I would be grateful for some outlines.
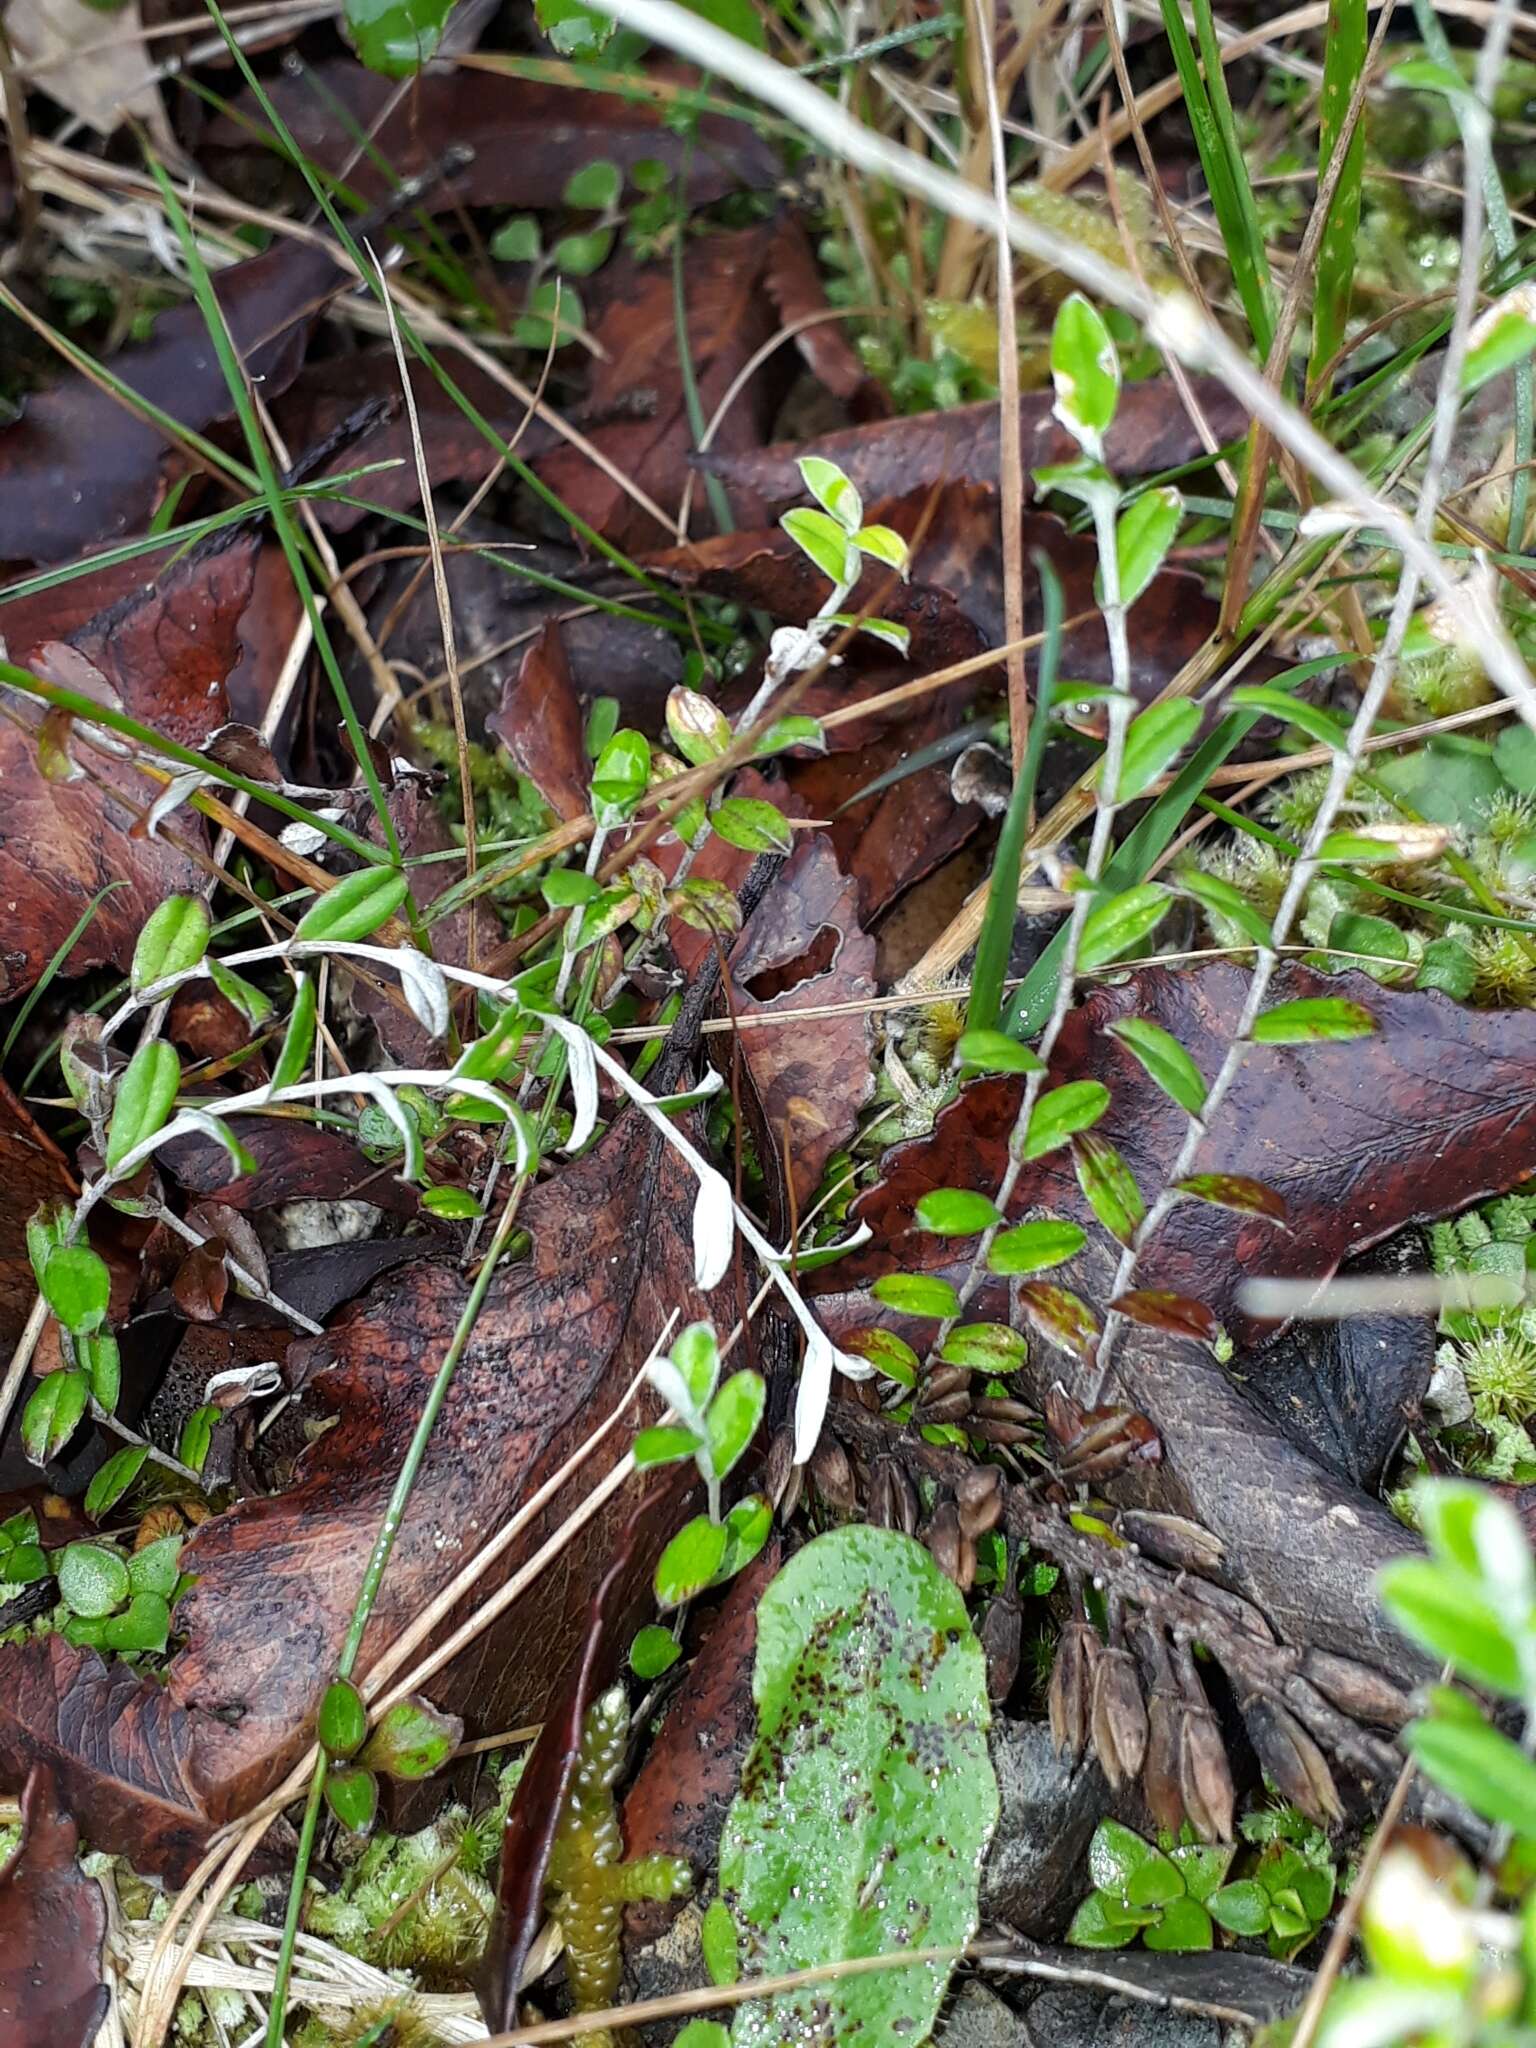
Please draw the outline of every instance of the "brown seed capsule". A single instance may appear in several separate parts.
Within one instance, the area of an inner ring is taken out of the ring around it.
[[[1403,1727],[1414,1712],[1409,1698],[1377,1670],[1346,1657],[1320,1651],[1310,1651],[1302,1666],[1302,1675],[1338,1709],[1356,1719],[1393,1729]]]
[[[1186,1812],[1198,1835],[1206,1842],[1226,1842],[1232,1839],[1234,1791],[1224,1745],[1214,1716],[1209,1710],[1185,1705],[1179,1737],[1179,1786]]]
[[[974,1409],[966,1424],[969,1434],[1000,1447],[1014,1447],[1032,1441],[1038,1432],[1023,1424],[1008,1421],[979,1418]]]
[[[945,1399],[956,1392],[969,1392],[971,1375],[968,1369],[943,1363],[924,1375],[918,1390],[919,1404]]]
[[[921,1512],[921,1504],[914,1484],[906,1469],[897,1463],[893,1468],[892,1476],[896,1518],[895,1526],[910,1537],[916,1534]]]
[[[1323,1828],[1343,1818],[1343,1810],[1332,1774],[1321,1750],[1299,1722],[1272,1694],[1258,1692],[1241,1701],[1241,1713],[1259,1761],[1282,1795]]]
[[[954,1423],[965,1420],[970,1415],[971,1403],[969,1394],[961,1389],[934,1399],[923,1397],[913,1406],[913,1421],[918,1424]]]
[[[1091,1725],[1095,1752],[1111,1789],[1118,1791],[1123,1783],[1136,1779],[1145,1758],[1149,1732],[1147,1711],[1134,1658],[1124,1648],[1112,1647],[1102,1650],[1095,1672],[1091,1706]]]
[[[821,1498],[836,1512],[851,1513],[856,1509],[858,1497],[853,1472],[846,1453],[834,1437],[823,1435],[809,1461],[811,1478]]]
[[[958,1585],[962,1575],[962,1539],[956,1506],[952,1500],[941,1501],[935,1509],[925,1534],[924,1540],[940,1570]]]
[[[767,1495],[781,1519],[786,1520],[793,1514],[801,1496],[804,1468],[796,1465],[794,1457],[794,1431],[786,1426],[775,1433],[769,1445],[764,1476]]]
[[[1018,1602],[1010,1595],[1000,1595],[990,1602],[978,1632],[986,1661],[988,1697],[997,1705],[1011,1693],[1018,1676],[1022,1635],[1022,1615]]]
[[[1023,1425],[1038,1424],[1034,1412],[1023,1403],[1012,1399],[999,1397],[982,1397],[973,1402],[973,1412],[977,1417],[989,1420]]]
[[[1179,1755],[1179,1727],[1182,1709],[1177,1697],[1159,1686],[1151,1692],[1148,1705],[1148,1738],[1142,1773],[1143,1795],[1157,1827],[1177,1834],[1185,1816],[1180,1786]]]
[[[895,1527],[895,1500],[891,1461],[880,1457],[872,1463],[866,1492],[865,1519],[873,1527],[887,1529]]]
[[[969,1594],[974,1585],[978,1560],[975,1542],[962,1532],[960,1538],[958,1570],[954,1581],[962,1593]]]
[[[1004,1503],[1002,1476],[996,1466],[976,1465],[962,1475],[956,1486],[956,1495],[962,1531],[973,1541],[996,1527],[1002,1516]]]
[[[1128,1508],[1119,1515],[1119,1533],[1151,1557],[1176,1569],[1201,1572],[1214,1570],[1222,1561],[1224,1550],[1218,1539],[1198,1524],[1180,1516]]]
[[[1074,1762],[1081,1758],[1090,1732],[1093,1677],[1101,1648],[1097,1631],[1087,1621],[1080,1620],[1069,1623],[1061,1633],[1048,1693],[1048,1715],[1054,1747],[1059,1755],[1070,1756]]]

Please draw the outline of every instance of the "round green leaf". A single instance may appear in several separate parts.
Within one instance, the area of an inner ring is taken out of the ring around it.
[[[1206,1908],[1188,1897],[1174,1900],[1164,1908],[1160,1920],[1144,1931],[1143,1942],[1148,1949],[1161,1952],[1187,1952],[1211,1949],[1214,1939],[1211,1918]]]
[[[893,1332],[876,1326],[849,1332],[840,1339],[842,1348],[865,1360],[879,1372],[904,1387],[914,1388],[921,1363],[913,1347]]]
[[[1073,1135],[1097,1122],[1109,1107],[1109,1089],[1100,1082],[1087,1080],[1067,1083],[1040,1096],[1032,1111],[1025,1139],[1024,1154],[1026,1161],[1033,1161],[1064,1145]]]
[[[1193,1116],[1203,1111],[1207,1090],[1205,1080],[1189,1053],[1175,1037],[1159,1025],[1147,1019],[1130,1018],[1109,1026],[1110,1033],[1126,1045],[1152,1079],[1173,1101]]]
[[[641,1430],[636,1436],[632,1453],[637,1470],[692,1457],[700,1447],[700,1438],[692,1431],[679,1425],[658,1425]]]
[[[133,1484],[148,1457],[148,1445],[128,1445],[110,1457],[93,1477],[87,1490],[84,1503],[85,1513],[93,1520],[99,1520],[111,1510]]]
[[[1000,1275],[1028,1274],[1050,1269],[1074,1258],[1086,1243],[1086,1233],[1079,1225],[1065,1220],[1040,1219],[1001,1233],[994,1239],[987,1261],[990,1270]]]
[[[457,1221],[472,1220],[483,1214],[481,1205],[469,1190],[457,1186],[442,1185],[423,1190],[420,1197],[422,1208],[440,1219]]]
[[[599,825],[610,828],[626,822],[647,791],[651,768],[651,748],[644,735],[630,729],[621,729],[613,734],[603,748],[595,766],[591,789],[594,814]]]
[[[745,1368],[727,1379],[711,1402],[707,1417],[711,1461],[717,1478],[725,1478],[748,1448],[761,1420],[766,1400],[766,1386],[761,1374]]]
[[[1061,303],[1053,327],[1049,359],[1055,391],[1054,413],[1089,456],[1102,456],[1103,437],[1115,417],[1120,389],[1120,369],[1116,348],[1101,314],[1081,293],[1073,292]]]
[[[180,1535],[173,1534],[148,1543],[131,1554],[127,1565],[130,1590],[134,1593],[155,1593],[167,1599],[174,1593],[179,1576]]]
[[[727,1540],[725,1527],[701,1515],[692,1519],[667,1544],[656,1567],[655,1589],[658,1602],[663,1609],[674,1607],[704,1590],[712,1581],[724,1558]]]
[[[106,1317],[110,1295],[110,1273],[104,1261],[86,1245],[66,1245],[50,1253],[42,1273],[42,1292],[50,1309],[70,1335],[80,1336],[98,1329]]]
[[[377,1779],[369,1770],[354,1765],[329,1771],[325,1783],[326,1802],[334,1818],[353,1834],[365,1834],[371,1830],[377,1817],[379,1795]]]
[[[935,1276],[894,1274],[879,1278],[871,1288],[875,1299],[896,1311],[922,1317],[946,1318],[959,1314],[960,1304],[955,1289],[949,1282]]]
[[[655,1625],[648,1625],[638,1631],[631,1646],[629,1660],[631,1669],[642,1681],[649,1681],[665,1673],[681,1656],[681,1648],[671,1631]]]
[[[1378,1026],[1369,1009],[1345,998],[1302,998],[1262,1012],[1255,1021],[1252,1036],[1255,1043],[1281,1045],[1355,1040],[1375,1033]]]
[[[120,1652],[160,1652],[166,1647],[170,1626],[170,1607],[165,1596],[152,1592],[134,1593],[125,1612],[110,1615],[104,1621],[102,1639],[104,1647]]]
[[[95,1543],[75,1542],[65,1548],[57,1568],[57,1576],[60,1596],[73,1612],[86,1618],[100,1618],[111,1614],[128,1600],[130,1592],[129,1574],[124,1560],[115,1552]]]
[[[1158,927],[1172,905],[1172,892],[1158,883],[1142,883],[1094,907],[1084,921],[1078,952],[1078,967],[1088,972],[1134,950]]]
[[[709,821],[716,835],[738,848],[755,853],[781,853],[789,850],[793,842],[792,830],[784,814],[775,805],[759,799],[733,797],[724,800],[710,816]]]
[[[46,1464],[64,1448],[84,1416],[89,1396],[89,1383],[83,1371],[60,1370],[48,1374],[38,1385],[28,1400],[23,1412],[21,1428],[23,1446],[29,1459],[40,1466]]]
[[[1116,553],[1121,604],[1128,609],[1143,594],[1161,568],[1179,530],[1184,510],[1181,495],[1173,486],[1161,486],[1142,492],[1120,516],[1116,527]]]
[[[397,1702],[378,1722],[361,1754],[361,1762],[368,1768],[398,1779],[421,1779],[443,1768],[462,1738],[463,1723],[458,1717],[445,1715],[415,1695]]]
[[[600,158],[582,164],[566,181],[562,194],[563,203],[573,209],[601,212],[608,211],[616,206],[622,189],[623,175],[618,163]]]
[[[1268,1896],[1261,1884],[1251,1879],[1226,1885],[1214,1893],[1207,1903],[1212,1918],[1227,1931],[1243,1936],[1256,1937],[1266,1933],[1269,1923],[1270,1904]]]
[[[968,1031],[959,1040],[957,1051],[961,1061],[989,1072],[1024,1074],[1044,1072],[1045,1064],[1034,1052],[1003,1032],[989,1029]]]
[[[738,1981],[740,1974],[739,1940],[734,1920],[724,1901],[717,1897],[704,1912],[700,1933],[701,1947],[711,1981],[717,1985],[729,1985]]]

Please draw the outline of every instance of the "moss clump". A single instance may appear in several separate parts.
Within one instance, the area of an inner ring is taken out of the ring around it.
[[[566,1943],[566,1965],[576,2012],[599,2012],[614,2004],[620,1984],[622,1961],[619,1935],[624,1904],[641,1899],[671,1899],[691,1888],[691,1872],[679,1857],[651,1856],[626,1863],[613,1789],[623,1764],[628,1732],[628,1713],[622,1689],[614,1687],[588,1711],[574,1774],[551,1851],[548,1880]],[[594,2048],[617,2048],[614,2034],[606,2030],[586,2036]]]

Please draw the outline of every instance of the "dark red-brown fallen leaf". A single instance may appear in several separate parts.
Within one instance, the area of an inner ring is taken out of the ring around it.
[[[418,511],[420,494],[409,419],[403,403],[398,366],[391,350],[383,350],[309,363],[274,410],[287,446],[297,453],[335,436],[371,401],[380,403],[379,417],[343,444],[315,474],[322,477],[371,465],[394,463],[346,486],[346,498],[320,500],[316,509],[325,526],[336,532],[348,531],[367,515],[367,505]],[[500,459],[495,447],[451,400],[436,377],[420,363],[412,362],[409,373],[430,477],[435,490],[454,483],[477,486]],[[454,362],[452,380],[494,429],[508,439],[524,422],[526,407],[474,364]],[[548,448],[557,439],[554,428],[535,418],[520,433],[516,452],[526,460]]]
[[[881,792],[850,803],[872,780],[904,763],[914,752],[954,730],[964,717],[964,704],[975,685],[962,683],[920,701],[910,723],[882,734],[857,752],[832,751],[824,758],[793,762],[788,770],[790,784],[810,815],[832,819],[829,836],[841,864],[857,883],[859,915],[870,923],[906,891],[964,846],[984,822],[979,807],[954,801],[948,763],[943,761],[904,777]]]
[[[688,456],[693,444],[678,349],[678,325],[672,264],[614,258],[601,274],[607,297],[592,322],[594,337],[606,354],[593,365],[587,396],[587,409],[600,415],[629,404],[631,414],[590,430],[590,441],[669,515],[676,511],[689,478]],[[759,346],[775,331],[779,320],[763,279],[775,241],[772,223],[690,241],[683,265],[688,340],[704,416],[708,420]],[[561,445],[533,463],[542,480],[612,544],[628,549],[656,546],[671,537],[583,452]],[[756,445],[767,427],[774,390],[783,384],[785,367],[770,359],[737,395],[715,438],[727,449]],[[734,514],[750,526],[762,515],[758,500],[748,491],[733,496]]]
[[[1249,1342],[1264,1334],[1238,1307],[1239,1285],[1250,1275],[1322,1279],[1347,1258],[1405,1227],[1510,1187],[1536,1169],[1536,1021],[1527,1012],[1466,1010],[1438,994],[1387,990],[1359,975],[1330,978],[1298,966],[1281,970],[1273,1001],[1336,993],[1358,999],[1379,1021],[1375,1036],[1349,1043],[1251,1047],[1195,1170],[1253,1177],[1284,1198],[1286,1226],[1191,1199],[1176,1207],[1137,1266],[1136,1285],[1201,1302],[1233,1334]],[[1096,1078],[1111,1089],[1110,1107],[1094,1130],[1118,1149],[1150,1204],[1187,1127],[1184,1115],[1154,1086],[1108,1026],[1132,1015],[1156,1020],[1179,1039],[1209,1078],[1229,1043],[1248,983],[1243,969],[1221,962],[1188,972],[1151,968],[1089,995],[1067,1019],[1045,1085]],[[928,1136],[888,1153],[882,1182],[855,1206],[874,1240],[827,1272],[827,1286],[840,1295],[894,1269],[966,1271],[969,1247],[929,1236],[915,1227],[916,1204],[927,1191],[944,1186],[990,1189],[1000,1181],[1020,1085],[1011,1079],[985,1079],[966,1088]],[[1010,1215],[1040,1208],[1099,1232],[1064,1149],[1025,1168]],[[1051,1277],[1092,1296],[1073,1261]]]
[[[743,1062],[759,1110],[759,1149],[772,1151],[774,1178],[780,1176],[787,1144],[795,1215],[803,1215],[820,1184],[829,1157],[850,1140],[873,1087],[868,1009],[802,1018],[792,1015],[773,1027],[760,1020],[828,1005],[867,1004],[875,993],[876,942],[858,924],[856,885],[842,873],[827,838],[800,834],[793,852],[730,953],[734,1013],[743,1026],[739,1038]]]
[[[34,984],[95,894],[115,882],[62,966],[68,976],[105,963],[125,967],[146,916],[169,894],[198,885],[199,865],[160,834],[151,840],[133,829],[164,787],[129,763],[76,741],[78,761],[89,772],[73,781],[52,780],[41,771],[35,734],[42,721],[37,706],[6,692],[8,716],[0,726],[0,778],[6,794],[0,813],[0,903],[7,905],[7,930],[0,958],[0,1000],[18,997]],[[142,580],[63,636],[47,633],[34,599],[0,611],[0,632],[15,659],[109,702],[114,692],[125,712],[186,745],[197,746],[228,718],[224,681],[238,658],[240,622],[250,600],[257,542],[250,529],[229,529],[216,534],[153,583]],[[170,831],[200,845],[202,824],[184,808],[167,821]]]
[[[111,2001],[102,1961],[108,1920],[101,1884],[85,1875],[76,1859],[78,1831],[68,1812],[60,1805],[52,1772],[41,1763],[30,1772],[22,1796],[22,1841],[0,1874],[0,2048],[90,2048]]]
[[[450,150],[465,147],[474,154],[453,180],[439,179],[422,196],[426,207],[478,206],[538,209],[558,207],[569,176],[597,158],[614,162],[627,172],[638,161],[660,160],[676,175],[686,166],[688,196],[694,205],[705,205],[740,187],[767,188],[781,173],[777,154],[749,123],[705,114],[689,139],[665,122],[666,103],[659,96],[623,97],[519,79],[470,65],[423,71],[402,96],[395,83],[344,57],[299,73],[279,73],[263,87],[306,156],[321,170],[346,173],[350,186],[364,197],[382,197],[389,187],[379,161],[402,180],[437,168]],[[218,157],[231,150],[249,156],[267,125],[261,107],[247,91],[233,101],[229,113],[211,122],[204,143]],[[372,137],[372,156],[360,158],[353,138],[362,129]]]
[[[1360,975],[1332,979],[1289,966],[1272,992],[1276,1001],[1324,992],[1357,998],[1380,1020],[1376,1037],[1346,1044],[1252,1048],[1198,1165],[1258,1177],[1286,1197],[1289,1228],[1195,1202],[1178,1207],[1136,1271],[1137,1284],[1199,1300],[1240,1338],[1263,1339],[1235,1305],[1239,1282],[1250,1273],[1315,1278],[1407,1225],[1507,1189],[1536,1169],[1536,1021],[1526,1012],[1468,1011],[1437,995],[1384,990]],[[1223,1372],[1203,1346],[1131,1324],[1116,1345],[1114,1394],[1147,1414],[1163,1444],[1163,1465],[1136,1480],[1140,1497],[1199,1518],[1225,1546],[1224,1572],[1292,1642],[1308,1642],[1397,1668],[1402,1644],[1375,1604],[1375,1571],[1405,1545],[1402,1526]],[[1052,1065],[1052,1080],[1099,1077],[1113,1090],[1099,1131],[1120,1149],[1148,1201],[1161,1185],[1185,1122],[1104,1027],[1131,1014],[1153,1017],[1182,1039],[1205,1074],[1214,1073],[1241,1007],[1247,976],[1225,962],[1185,974],[1152,968],[1090,996],[1069,1018]],[[926,1138],[889,1154],[886,1180],[858,1208],[875,1241],[809,1282],[833,1326],[869,1321],[868,1283],[885,1269],[963,1272],[968,1247],[947,1247],[914,1227],[915,1202],[934,1186],[996,1187],[1018,1096],[1013,1084],[989,1079],[965,1091]],[[1036,1208],[1077,1219],[1089,1234],[1084,1251],[1052,1276],[1102,1310],[1113,1284],[1119,1249],[1093,1220],[1063,1152],[1025,1168],[1013,1213]],[[1058,1376],[1073,1384],[1073,1362],[1058,1347],[1033,1345],[1025,1378],[1038,1399]],[[998,1282],[972,1299],[971,1314],[1007,1317],[1007,1292]],[[1245,1380],[1263,1381],[1263,1352],[1243,1358]]]
[[[544,1891],[551,1850],[579,1754],[587,1713],[617,1673],[638,1617],[655,1611],[650,1576],[668,1533],[682,1524],[697,1478],[690,1466],[664,1473],[631,1512],[616,1537],[606,1569],[588,1604],[583,1638],[519,1778],[502,1836],[496,1901],[484,1955],[476,1972],[477,1990],[488,2025],[494,2032],[516,2025],[516,2002],[526,1960],[544,1919]]]
[[[587,812],[590,763],[584,743],[583,723],[574,687],[563,627],[552,619],[528,648],[515,674],[507,676],[499,707],[487,722],[490,731],[506,749],[520,773],[532,782],[558,819],[569,820]]]
[[[770,251],[764,280],[786,328],[807,322],[794,337],[794,347],[821,384],[838,397],[856,404],[866,419],[887,412],[888,404],[878,385],[872,380],[848,337],[848,324],[842,319],[818,318],[829,310],[821,271],[805,229],[796,217],[787,213],[781,216]]]
[[[80,372],[69,372],[52,386],[27,398],[22,416],[0,434],[0,560],[55,562],[142,527],[160,497],[168,445],[161,433]],[[285,388],[299,367],[312,318],[348,277],[324,248],[283,238],[272,249],[221,272],[215,285],[232,340],[250,378],[269,398]],[[227,385],[198,307],[188,302],[159,315],[151,339],[123,349],[110,364],[114,375],[184,427],[199,431],[233,412]]]
[[[756,1560],[731,1585],[717,1613],[622,1805],[626,1849],[631,1858],[663,1853],[680,1856],[699,1873],[714,1868],[726,1814],[756,1732],[756,1709],[752,1691],[757,1606],[780,1564],[783,1544],[776,1533]],[[676,1914],[676,1905],[652,1900],[626,1910],[627,1939],[653,1940]]]
[[[195,1737],[190,1717],[159,1687],[125,1664],[106,1665],[97,1652],[73,1647],[53,1633],[4,1650],[5,1682],[0,1688],[0,1777],[9,1787],[23,1784],[38,1763],[53,1770],[64,1804],[83,1824],[95,1847],[116,1850],[173,1882],[185,1876],[200,1855],[208,1827],[190,1764]]]
[[[396,1179],[396,1163],[369,1161],[350,1136],[337,1129],[290,1118],[251,1116],[230,1119],[235,1135],[256,1162],[256,1171],[231,1179],[229,1154],[216,1139],[195,1136],[172,1141],[159,1155],[161,1165],[187,1191],[249,1213],[299,1199],[334,1201],[360,1200],[392,1212],[415,1214],[419,1205],[416,1195]]]
[[[387,1277],[329,1334],[291,1347],[287,1373],[339,1416],[305,1456],[292,1490],[245,1502],[199,1527],[182,1560],[198,1580],[177,1611],[188,1638],[159,1685],[86,1660],[51,1637],[0,1651],[0,1783],[17,1783],[37,1755],[56,1758],[69,1801],[93,1841],[175,1881],[205,1829],[244,1812],[279,1781],[306,1746],[399,1462],[467,1298],[470,1282],[455,1264],[423,1259]],[[361,1671],[611,1409],[672,1312],[708,1313],[692,1284],[693,1177],[631,1112],[588,1154],[536,1189],[521,1212],[533,1250],[494,1280],[427,1452],[363,1646]],[[489,1732],[540,1715],[582,1639],[586,1588],[606,1557],[628,1507],[617,1501],[591,1522],[508,1617],[434,1681],[433,1701]],[[571,1499],[560,1494],[476,1587],[481,1600],[564,1522]],[[621,1431],[584,1466],[576,1488],[583,1496],[624,1448]],[[669,1050],[652,1085],[675,1084],[687,1060]],[[101,1752],[97,1716],[110,1713],[109,1751]]]
[[[954,482],[995,486],[999,480],[998,406],[991,401],[938,412],[870,422],[799,443],[784,442],[736,454],[714,448],[696,460],[727,483],[755,491],[774,514],[806,499],[797,459],[816,454],[839,464],[868,502]],[[1126,386],[1106,441],[1106,461],[1122,478],[1155,474],[1199,458],[1205,452],[1169,380],[1158,378]],[[1025,471],[1074,459],[1078,447],[1052,416],[1053,394],[1035,391],[1020,399]],[[1236,439],[1247,430],[1247,414],[1215,378],[1195,378],[1194,386],[1218,440]]]

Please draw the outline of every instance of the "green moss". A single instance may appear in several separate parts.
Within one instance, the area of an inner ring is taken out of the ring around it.
[[[566,1943],[566,1966],[576,2012],[598,2012],[614,2004],[619,1989],[622,1964],[620,1934],[623,1905],[638,1899],[671,1899],[690,1889],[692,1873],[679,1857],[653,1856],[625,1862],[613,1787],[624,1762],[628,1733],[628,1712],[622,1688],[613,1688],[589,1710],[573,1778],[551,1852],[548,1880]],[[613,2035],[607,2029],[584,2037],[596,2048],[617,2048]]]

